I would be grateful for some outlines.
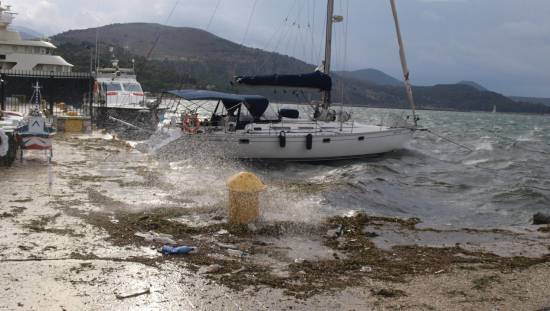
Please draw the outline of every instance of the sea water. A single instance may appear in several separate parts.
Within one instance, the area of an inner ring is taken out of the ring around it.
[[[271,187],[265,195],[264,216],[271,220],[287,220],[318,221],[327,216],[348,214],[360,211],[376,215],[420,218],[424,226],[452,228],[487,228],[529,225],[533,214],[540,212],[550,213],[550,116],[541,116],[494,113],[419,111],[419,126],[470,148],[466,149],[428,132],[417,132],[412,140],[401,150],[375,158],[317,163],[262,163],[231,160],[208,159],[207,155],[198,161],[186,159],[170,164],[173,176],[178,176],[180,187],[190,186],[196,195],[206,198],[223,195],[225,178],[241,170],[253,171]],[[355,121],[378,124],[389,119],[388,115],[409,115],[410,111],[361,108],[350,108]]]

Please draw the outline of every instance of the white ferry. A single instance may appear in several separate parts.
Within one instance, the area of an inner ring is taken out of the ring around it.
[[[0,1],[0,70],[7,71],[26,71],[55,72],[71,72],[73,65],[64,60],[62,57],[54,55],[54,51],[57,47],[49,42],[41,40],[23,40],[18,32],[9,28],[15,17],[16,13],[12,12],[10,6],[4,6]]]

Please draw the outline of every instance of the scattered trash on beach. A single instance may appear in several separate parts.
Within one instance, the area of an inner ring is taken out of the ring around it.
[[[195,247],[183,246],[175,246],[165,245],[161,248],[160,252],[165,255],[169,254],[172,255],[183,255],[188,254],[195,250],[196,248]]]
[[[258,230],[255,224],[252,223],[247,225],[248,229],[252,232],[256,232]]]
[[[121,295],[119,294],[115,294],[116,298],[120,300],[136,297],[143,295],[150,294],[150,288],[147,288],[147,289],[143,291],[130,294],[125,294]]]
[[[198,272],[200,274],[208,274],[215,273],[219,272],[222,268],[222,266],[218,264],[212,264],[212,265],[204,267],[201,267]]]
[[[172,235],[167,234],[157,233],[153,231],[150,231],[146,232],[137,232],[133,235],[144,238],[147,241],[156,242],[173,245],[177,244],[178,243],[174,240]]]
[[[240,248],[237,245],[233,244],[219,243],[217,243],[215,244],[221,248],[230,249],[234,249],[236,250]]]
[[[289,279],[291,276],[289,271],[277,270],[273,270],[275,271],[270,272],[270,275],[275,278],[282,279]]]
[[[229,231],[224,229],[222,229],[215,233],[216,236],[229,234]]]
[[[374,294],[374,295],[379,296],[386,298],[396,298],[404,296],[407,296],[405,292],[404,291],[391,288],[385,288],[376,290],[374,289],[370,291]]]
[[[343,227],[344,226],[340,225],[335,229],[332,229],[327,231],[326,236],[329,237],[339,237],[343,235],[344,233]]]
[[[371,238],[375,238],[379,236],[379,234],[375,232],[367,232],[369,231],[365,232],[366,237]]]
[[[227,252],[230,256],[234,257],[238,257],[242,258],[244,257],[249,256],[249,254],[245,252],[238,250],[232,249],[228,249]]]

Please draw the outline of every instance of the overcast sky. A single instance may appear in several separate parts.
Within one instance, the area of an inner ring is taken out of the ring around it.
[[[508,95],[541,96],[550,97],[550,0],[397,0],[413,83],[421,85],[456,82],[460,80],[474,80],[488,88]],[[325,0],[127,0],[123,1],[103,0],[10,0],[1,2],[11,4],[19,14],[14,24],[28,27],[49,35],[72,29],[86,28],[118,22],[154,22],[177,26],[188,26],[206,29],[220,36],[236,42],[297,57],[311,63],[318,63],[321,55],[322,33],[326,4]],[[335,69],[378,68],[398,78],[401,74],[389,0],[336,0],[336,14],[345,16],[345,22],[335,25]],[[173,16],[167,18],[177,2]],[[218,2],[221,4],[213,15]]]

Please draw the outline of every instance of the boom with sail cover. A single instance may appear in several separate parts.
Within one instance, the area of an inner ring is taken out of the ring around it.
[[[247,76],[239,76],[235,78],[235,81],[240,84],[256,86],[273,86],[286,87],[307,88],[318,89],[322,91],[330,91],[332,87],[332,80],[329,75],[319,71],[314,71],[316,72],[304,74],[284,75],[273,74],[275,75]]]

